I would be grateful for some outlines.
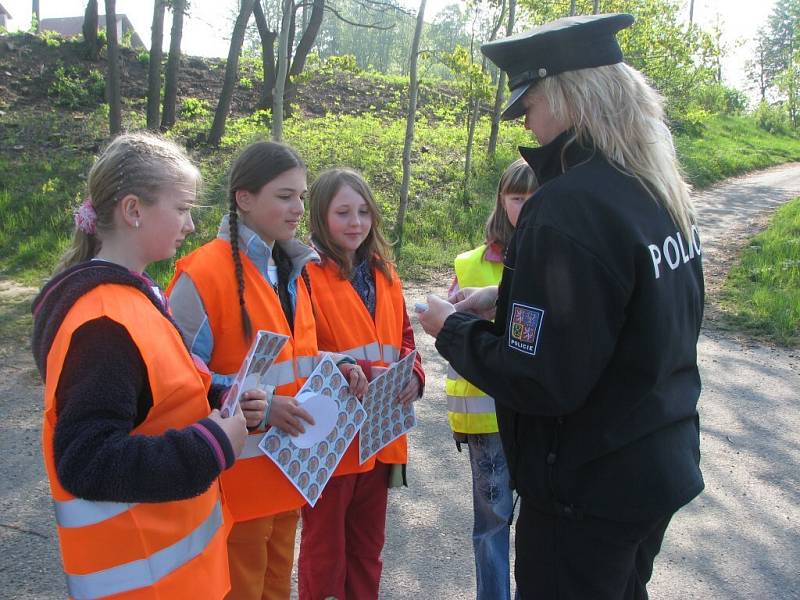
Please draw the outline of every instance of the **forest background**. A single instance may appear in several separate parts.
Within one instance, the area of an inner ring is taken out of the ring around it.
[[[693,21],[693,3],[673,0],[473,0],[451,3],[426,23],[424,0],[413,8],[395,0],[245,0],[229,2],[229,52],[226,60],[185,56],[181,51],[182,26],[201,0],[155,0],[151,32],[138,32],[152,52],[112,28],[106,36],[103,13],[116,14],[115,0],[86,2],[85,20],[84,34],[70,40],[40,28],[40,2],[33,0],[31,30],[0,34],[0,273],[27,283],[42,283],[69,239],[73,209],[85,193],[85,174],[98,150],[115,131],[148,128],[161,131],[189,148],[204,175],[203,208],[196,212],[197,232],[182,250],[183,254],[212,237],[227,206],[225,177],[232,158],[245,145],[258,137],[282,139],[297,148],[309,166],[309,180],[324,168],[345,165],[362,170],[375,190],[400,269],[407,278],[447,269],[456,254],[483,241],[483,224],[492,207],[499,173],[517,157],[517,146],[535,144],[519,122],[499,123],[498,116],[508,90],[504,78],[481,58],[480,43],[562,16],[598,12],[631,12],[637,24],[619,36],[628,63],[645,73],[663,95],[683,168],[694,186],[702,187],[729,175],[800,158],[798,127],[800,43],[800,0],[776,0],[765,23],[753,23],[753,52],[744,70],[745,83],[737,89],[723,82],[723,59],[734,50],[718,26],[701,26]],[[172,271],[172,262],[156,265],[151,272],[163,283]],[[165,30],[171,31],[169,51],[161,53]]]

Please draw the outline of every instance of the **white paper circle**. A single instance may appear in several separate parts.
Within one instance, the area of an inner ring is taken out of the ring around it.
[[[316,422],[313,426],[303,422],[305,432],[291,439],[295,446],[302,448],[308,448],[325,439],[335,426],[338,413],[338,406],[332,398],[318,394],[312,393],[308,394],[301,394],[295,397],[305,410],[309,412]]]

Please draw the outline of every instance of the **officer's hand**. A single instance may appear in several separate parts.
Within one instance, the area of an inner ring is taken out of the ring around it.
[[[455,311],[454,306],[447,301],[435,295],[431,294],[427,296],[428,305],[428,309],[422,312],[417,312],[417,317],[424,331],[436,339],[447,317]]]
[[[495,314],[498,291],[497,285],[480,288],[465,288],[460,290],[451,296],[450,301],[454,303],[455,310],[462,312],[467,312],[488,320],[494,319]]]

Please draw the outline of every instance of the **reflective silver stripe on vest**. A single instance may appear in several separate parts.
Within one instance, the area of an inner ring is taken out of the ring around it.
[[[75,528],[93,525],[114,517],[131,509],[135,504],[111,502],[96,502],[79,499],[74,499],[67,501],[54,501],[56,521],[59,526],[65,528]]]
[[[342,353],[351,357],[357,360],[377,361],[381,359],[380,343],[374,342],[363,346],[358,346],[342,351]]]
[[[493,398],[486,396],[476,396],[460,397],[447,395],[448,412],[471,414],[476,413],[484,413],[495,412],[495,406]]]
[[[317,362],[317,358],[314,356],[301,356],[296,359],[297,367],[297,376],[300,378],[308,378],[316,366]]]
[[[277,387],[283,385],[289,384],[295,380],[293,361],[290,359],[278,363],[274,363],[270,368],[262,381],[266,384],[272,385]]]
[[[262,381],[266,384],[273,385],[277,387],[291,383],[298,378],[305,378],[309,376],[316,365],[317,358],[313,356],[299,356],[296,361],[286,360],[272,365]],[[297,372],[295,375],[295,363],[297,368]]]
[[[265,433],[260,433],[256,434],[248,435],[242,452],[239,457],[239,460],[244,459],[258,457],[262,457],[266,458],[266,456],[258,446]]]
[[[366,360],[371,362],[382,361],[388,364],[395,363],[399,359],[400,349],[390,345],[384,345],[382,350],[379,342],[374,342],[369,344],[345,350],[341,353],[351,357],[357,360]]]
[[[175,543],[145,558],[86,575],[67,575],[67,583],[70,595],[77,600],[97,598],[129,591],[154,585],[160,580],[201,554],[206,548],[222,524],[221,505],[218,501],[205,521],[187,536]],[[117,543],[124,543],[123,539]]]
[[[387,344],[383,346],[383,363],[391,364],[399,360],[400,353],[400,349],[393,346]]]

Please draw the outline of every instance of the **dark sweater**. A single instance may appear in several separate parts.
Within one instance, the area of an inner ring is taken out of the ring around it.
[[[131,435],[131,431],[145,420],[153,402],[146,366],[138,349],[125,328],[107,317],[83,323],[73,334],[56,391],[56,411],[58,418],[54,435],[55,463],[60,484],[75,496],[89,500],[129,502],[156,502],[186,499],[204,492],[224,469],[232,465],[235,459],[227,436],[212,420],[206,419],[180,430],[169,430],[158,436]],[[128,285],[141,291],[168,320],[172,321],[161,301],[152,291],[150,281],[114,264],[95,261],[77,265],[53,278],[34,301],[33,353],[40,371],[45,379],[47,355],[66,314],[78,299],[96,286],[106,283]],[[209,404],[218,407],[224,388],[214,385],[209,393]]]

